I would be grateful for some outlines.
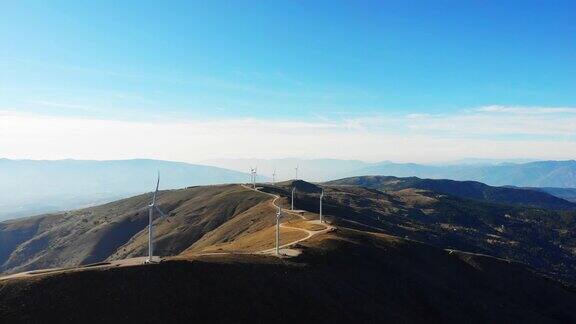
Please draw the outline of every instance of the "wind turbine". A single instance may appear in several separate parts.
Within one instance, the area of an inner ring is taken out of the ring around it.
[[[276,175],[276,168],[274,168],[272,176],[272,184],[275,185]]]
[[[294,210],[294,195],[296,187],[293,187],[292,191],[291,200],[291,210]]]
[[[257,168],[253,167],[250,167],[250,173],[251,179],[250,177],[250,182],[255,190],[256,188],[256,178]]]
[[[278,206],[278,210],[276,216],[276,255],[280,255],[279,249],[280,243],[279,237],[280,235],[280,219],[282,215],[282,208]]]
[[[295,169],[295,180],[298,180],[298,173],[299,165],[297,165]]]
[[[323,223],[322,205],[324,194],[324,190],[322,187],[322,191],[320,197],[319,213],[319,217],[320,223]]]
[[[158,170],[158,172],[156,188],[153,194],[151,204],[148,206],[149,210],[149,214],[148,237],[148,257],[145,261],[145,263],[151,263],[155,262],[153,259],[154,254],[153,253],[153,240],[154,234],[153,227],[154,211],[158,212],[161,216],[166,217],[168,216],[156,205],[156,198],[158,193],[160,178],[160,174]]]

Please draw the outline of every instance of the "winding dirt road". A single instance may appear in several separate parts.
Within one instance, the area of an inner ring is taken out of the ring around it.
[[[325,223],[322,223],[318,220],[308,220],[303,216],[302,212],[282,209],[283,213],[285,213],[297,216],[303,220],[306,223],[313,225],[319,225],[324,226],[324,229],[314,231],[299,227],[293,227],[281,222],[280,227],[282,228],[296,230],[301,231],[306,233],[306,237],[284,244],[279,247],[281,255],[288,256],[294,256],[299,254],[300,252],[296,250],[287,248],[303,241],[307,240],[316,235],[332,231],[334,227]],[[271,202],[272,207],[276,209],[280,209],[282,207],[277,204],[277,202],[281,197],[277,195],[270,193],[264,192],[250,187],[246,185],[241,185],[246,189],[254,191],[270,196],[274,198]],[[272,248],[261,251],[255,252],[257,254],[276,254],[276,248]]]

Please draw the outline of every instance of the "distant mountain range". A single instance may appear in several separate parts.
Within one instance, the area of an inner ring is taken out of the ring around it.
[[[386,162],[362,168],[349,176],[366,175],[387,175],[403,177],[416,176],[426,178],[479,181],[491,185],[502,186],[506,185],[524,187],[545,187],[576,188],[576,160],[566,161],[543,161],[524,163],[507,163],[492,165],[446,165],[436,166],[406,163],[402,164]]]
[[[180,188],[188,186],[247,182],[249,178],[247,173],[250,166],[258,167],[259,180],[269,180],[276,169],[276,180],[286,180],[295,178],[297,165],[299,179],[317,182],[355,176],[376,175],[476,181],[495,186],[531,187],[570,201],[576,201],[576,161],[546,161],[519,163],[479,160],[468,160],[442,165],[429,165],[391,162],[369,163],[356,160],[321,159],[312,160],[292,159],[278,159],[266,160],[244,159],[205,161],[213,166],[144,159],[109,161],[64,160],[52,161],[16,160],[0,159],[0,175],[2,182],[0,189],[0,220],[91,206],[149,191],[153,187],[156,170],[160,170],[162,174],[161,187],[165,189]]]
[[[175,162],[142,159],[109,161],[66,160],[50,161],[19,160],[0,159],[0,219],[5,219],[90,206],[153,190],[157,170],[161,172],[161,189],[181,188],[189,186],[245,182],[249,181],[248,174],[216,167]]]
[[[248,170],[248,166],[258,166],[261,174],[270,176],[275,168],[278,179],[291,179],[295,177],[295,167],[299,165],[299,178],[309,181],[325,181],[347,177],[370,175],[379,175],[403,177],[409,177],[413,176],[421,178],[444,179],[467,181],[476,181],[496,186],[576,188],[576,161],[572,160],[564,161],[541,161],[521,163],[504,162],[496,160],[473,160],[469,159],[440,165],[430,165],[410,163],[398,163],[390,162],[368,163],[355,160],[321,159],[306,160],[302,159],[272,159],[268,160],[256,159],[236,159],[234,160],[218,160],[206,161],[207,164],[238,170]]]

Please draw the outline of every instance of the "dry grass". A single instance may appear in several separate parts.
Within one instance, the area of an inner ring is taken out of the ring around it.
[[[392,194],[403,202],[410,206],[413,206],[417,205],[421,207],[430,205],[439,201],[434,198],[425,195],[426,191],[418,189],[403,189]]]
[[[221,243],[206,247],[200,250],[187,250],[182,255],[198,253],[221,252],[255,252],[270,249],[275,247],[275,227],[270,227],[258,232],[243,236],[231,242]],[[302,238],[306,237],[307,234],[303,231],[281,228],[280,231],[280,241],[281,245],[287,244]]]
[[[287,223],[286,225],[292,227],[302,228],[311,231],[319,231],[328,228],[324,225],[317,224],[305,222],[306,221],[300,220],[302,221],[292,221]]]

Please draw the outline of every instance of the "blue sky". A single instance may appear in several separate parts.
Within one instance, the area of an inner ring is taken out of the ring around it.
[[[574,127],[576,118],[576,2],[570,1],[124,1],[5,1],[0,4],[0,114],[5,130],[3,156],[43,158],[81,157],[100,158],[143,156],[189,160],[218,157],[218,153],[202,146],[195,148],[200,157],[178,155],[176,146],[156,156],[142,149],[126,155],[107,149],[103,138],[101,151],[86,152],[68,134],[45,128],[56,142],[68,138],[67,149],[59,146],[42,151],[45,143],[35,139],[37,130],[7,130],[15,117],[25,126],[47,119],[65,124],[100,121],[95,131],[125,122],[141,122],[145,129],[150,122],[181,123],[216,128],[236,119],[249,126],[277,123],[278,140],[290,141],[290,133],[307,131],[320,144],[330,144],[334,134],[322,135],[327,128],[340,136],[353,132],[347,140],[360,136],[373,146],[383,137],[412,142],[414,151],[431,144],[418,138],[446,141],[431,152],[393,155],[398,160],[438,160],[465,157],[568,157],[574,153]],[[296,147],[285,152],[275,151],[274,156],[340,157],[343,153],[317,152]],[[450,140],[459,140],[464,146],[480,140],[486,149],[449,151],[443,145],[454,146]],[[386,159],[388,154],[350,150],[349,158]],[[548,151],[524,150],[536,141]],[[263,157],[271,152],[263,149],[250,157]],[[504,147],[490,151],[490,142]],[[194,134],[181,135],[194,142]],[[233,145],[247,144],[247,137]],[[383,145],[389,151],[395,147]]]

